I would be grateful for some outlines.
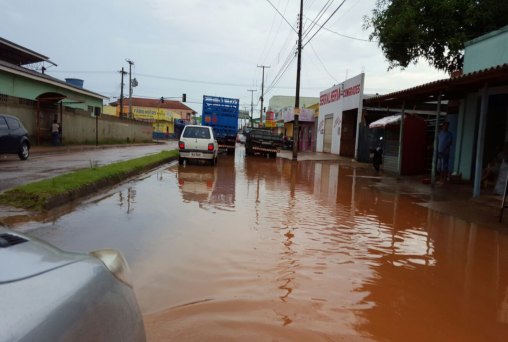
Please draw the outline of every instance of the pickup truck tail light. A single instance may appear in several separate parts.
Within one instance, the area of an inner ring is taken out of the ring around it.
[[[214,151],[214,144],[213,143],[209,143],[208,146],[208,151]]]
[[[185,149],[185,143],[181,141],[179,141],[179,149]]]

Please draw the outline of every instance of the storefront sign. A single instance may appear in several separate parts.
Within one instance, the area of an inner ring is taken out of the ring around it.
[[[340,100],[340,93],[339,89],[334,89],[331,91],[320,95],[320,105],[322,106],[330,103],[335,102]]]
[[[304,108],[300,109],[299,110],[299,121],[306,122],[314,122],[314,111],[310,109]],[[282,110],[283,112],[284,122],[289,122],[294,121],[294,108],[290,107],[287,107]]]
[[[276,126],[276,122],[272,120],[266,120],[265,125],[265,127],[270,128],[275,128]]]
[[[362,85],[358,84],[357,85],[350,87],[344,90],[344,94],[343,95],[344,97],[348,97],[350,96],[359,94],[361,90],[361,86]]]
[[[173,113],[168,110],[159,108],[139,107],[133,107],[132,110],[134,118],[139,120],[152,121],[173,121]]]
[[[360,122],[359,115],[362,111],[362,102],[363,94],[364,74],[360,74],[339,84],[325,90],[320,93],[319,124],[316,140],[316,151],[321,152],[325,150],[329,151],[333,154],[340,154],[341,150],[341,142],[342,126],[345,125],[344,115],[348,115],[350,119],[352,114],[357,116],[352,118],[357,122]],[[331,140],[327,140],[325,147],[324,134],[325,133],[324,124],[325,118],[333,117],[333,128]],[[348,141],[349,146],[355,143],[355,150],[357,141]],[[358,131],[357,135],[352,137],[358,137]]]

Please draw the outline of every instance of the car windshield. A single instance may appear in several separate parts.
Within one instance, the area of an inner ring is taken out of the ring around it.
[[[209,128],[205,127],[186,127],[184,131],[183,136],[185,138],[193,138],[206,139],[210,139],[211,137]]]

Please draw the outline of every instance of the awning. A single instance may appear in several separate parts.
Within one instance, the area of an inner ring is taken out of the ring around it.
[[[388,125],[391,125],[399,123],[401,118],[401,114],[397,114],[395,115],[387,116],[375,121],[370,124],[369,123],[369,128],[377,128],[384,127]]]
[[[39,102],[57,103],[66,98],[68,96],[59,93],[53,92],[47,92],[42,94],[41,94],[35,99]]]
[[[439,80],[407,89],[384,95],[376,96],[364,99],[364,106],[381,107],[381,108],[398,106],[405,102],[406,107],[409,108],[414,104],[436,101],[438,94],[442,93],[442,100],[459,99],[465,97],[469,93],[474,93],[482,89],[487,82],[489,87],[506,86],[508,75],[508,63],[458,76]]]

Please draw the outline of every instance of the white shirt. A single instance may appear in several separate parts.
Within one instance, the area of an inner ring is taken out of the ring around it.
[[[53,123],[52,126],[52,130],[51,128],[52,133],[59,132],[59,124],[57,123]]]

